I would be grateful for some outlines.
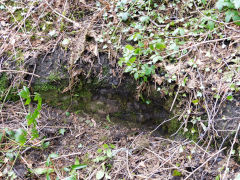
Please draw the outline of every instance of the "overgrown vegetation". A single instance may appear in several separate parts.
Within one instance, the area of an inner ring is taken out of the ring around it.
[[[101,63],[100,53],[108,54],[109,66],[113,67],[113,74],[123,82],[123,74],[129,74],[137,82],[136,93],[136,98],[148,104],[152,102],[145,95],[158,92],[160,98],[173,99],[169,109],[177,118],[168,125],[176,132],[182,132],[187,137],[196,141],[200,139],[202,144],[216,142],[223,131],[215,119],[220,117],[221,108],[226,101],[233,102],[240,89],[240,47],[239,43],[240,37],[239,33],[240,21],[240,0],[225,0],[209,1],[203,0],[167,1],[144,0],[84,1],[68,2],[56,1],[52,2],[46,1],[24,1],[2,0],[0,4],[0,12],[1,16],[0,23],[0,102],[4,103],[15,100],[11,94],[14,88],[24,87],[18,95],[26,101],[25,105],[29,107],[26,118],[27,122],[22,129],[13,130],[5,130],[0,135],[0,143],[4,139],[8,142],[13,141],[17,151],[13,150],[5,155],[8,160],[15,162],[18,156],[18,151],[27,147],[29,143],[39,138],[37,122],[42,106],[42,99],[39,94],[35,93],[34,97],[30,95],[30,90],[23,85],[31,84],[35,76],[36,67],[32,68],[32,59],[38,57],[40,53],[48,53],[60,46],[69,56],[69,60],[64,67],[69,73],[69,84],[62,92],[71,91],[78,81],[80,74],[90,80],[94,65],[101,68],[98,78],[102,79],[109,70],[107,66]],[[99,152],[100,154],[93,162],[102,163],[96,174],[97,179],[110,179],[110,175],[112,152],[115,146],[104,144]],[[231,131],[234,135],[227,135],[223,140],[230,139],[231,145],[227,153],[229,158],[224,169],[220,173],[219,178],[226,178],[228,171],[229,160],[231,156],[240,157],[238,138],[240,124],[236,121],[231,124],[235,129],[224,129],[224,131]],[[53,153],[48,156],[46,167],[30,171],[38,175],[45,175],[50,180],[50,173],[55,172],[50,160],[59,156]],[[87,164],[81,164],[77,158],[74,165],[66,169],[70,178],[77,179],[76,170],[86,168]],[[35,89],[49,93],[50,89],[59,88],[44,82]],[[55,72],[44,78],[52,82],[61,81],[60,72]],[[79,61],[88,64],[90,68],[80,68]],[[7,177],[15,179],[14,171],[9,171]],[[37,103],[36,108],[32,109],[31,100]],[[173,174],[181,176],[182,172],[175,170]],[[83,91],[87,94],[77,94],[81,97],[89,96],[88,92]],[[149,91],[154,86],[154,92]],[[175,109],[183,111],[174,112]]]

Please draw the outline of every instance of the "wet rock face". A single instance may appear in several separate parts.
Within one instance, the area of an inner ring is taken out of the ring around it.
[[[153,125],[169,118],[170,114],[163,108],[161,103],[151,102],[150,104],[146,104],[146,103],[141,101],[137,101],[134,95],[134,92],[130,89],[127,91],[126,87],[122,86],[116,89],[101,89],[98,95],[97,92],[93,93],[93,97],[89,107],[93,111],[100,111],[103,116],[109,114],[112,118],[119,119],[125,121],[129,121],[142,124],[149,124]]]
[[[28,63],[26,63],[27,68],[29,72],[33,72],[41,77],[42,78],[35,78],[33,79],[33,83],[46,83],[54,81],[61,80],[69,78],[69,76],[67,70],[67,66],[69,55],[68,53],[60,48],[56,48],[56,50],[47,54],[43,55],[41,55],[37,58],[31,59],[28,60]]]
[[[60,81],[64,80],[68,80],[70,77],[68,72],[69,68],[70,53],[58,46],[54,51],[50,51],[50,52],[46,54],[40,55],[36,58],[34,56],[26,61],[25,67],[29,72],[33,72],[42,78],[33,78],[33,83],[48,83]],[[100,53],[99,58],[95,57],[91,57],[91,55],[87,58],[83,57],[76,61],[73,68],[73,71],[80,71],[82,75],[90,77],[90,79],[96,79],[104,86],[118,86],[120,82],[118,75],[119,73],[115,65],[115,62],[109,61],[108,55],[104,53]],[[27,79],[31,79],[30,75]],[[83,60],[85,58],[88,60]],[[84,56],[88,56],[87,54]]]
[[[121,84],[118,77],[119,73],[115,65],[116,63],[109,60],[107,54],[101,53],[99,54],[99,58],[94,57],[88,62],[80,58],[73,67],[75,71],[80,70],[83,72],[78,77],[75,85],[71,90],[71,92],[62,93],[62,90],[68,85],[69,81],[68,67],[69,53],[57,47],[55,51],[46,55],[39,56],[37,59],[29,60],[27,65],[30,72],[32,72],[35,66],[35,74],[36,74],[42,77],[38,79],[34,78],[33,83],[34,91],[39,92],[47,103],[56,107],[61,107],[65,109],[69,109],[73,111],[77,111],[81,110],[85,112],[92,113],[105,118],[108,114],[112,119],[142,124],[151,124],[158,123],[169,117],[169,113],[161,106],[163,102],[159,103],[159,99],[154,100],[149,104],[136,100],[136,83],[132,77],[127,76],[123,76]],[[89,74],[88,78],[85,77]]]

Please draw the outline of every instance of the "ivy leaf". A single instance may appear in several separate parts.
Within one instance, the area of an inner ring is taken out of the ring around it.
[[[213,30],[215,26],[215,22],[213,21],[208,21],[208,25],[207,26],[209,30]]]
[[[232,0],[232,2],[237,10],[238,9],[240,8],[240,1],[238,0]]]
[[[125,46],[125,48],[131,51],[135,50],[134,49],[134,47],[128,44],[128,45]]]
[[[226,18],[225,16],[225,22],[230,22],[231,19],[235,16],[235,12],[232,10],[228,10],[225,14]]]
[[[49,166],[51,163],[50,159],[53,158],[57,158],[58,156],[59,155],[55,153],[51,153],[48,157],[46,163],[45,162],[46,166]]]
[[[218,2],[216,4],[216,8],[220,10],[222,10],[224,6],[224,0],[218,0]]]
[[[31,131],[31,134],[32,138],[31,137],[32,140],[38,138],[39,136],[38,130],[34,127],[33,127]]]
[[[22,129],[18,129],[15,134],[15,140],[19,143],[20,143],[21,146],[24,145],[25,141],[26,143],[27,137],[27,132],[26,131]]]
[[[112,153],[111,149],[107,149],[106,151],[107,157],[111,158],[112,157]]]
[[[97,172],[96,175],[96,179],[99,180],[103,178],[105,173],[103,172],[105,171],[101,170]]]
[[[48,35],[52,37],[57,35],[57,34],[56,30],[53,30],[49,32]]]
[[[156,49],[160,50],[164,50],[166,47],[165,43],[161,42],[159,42],[155,44]]]
[[[8,130],[6,127],[5,131],[7,135],[11,138],[14,138],[15,134],[16,133],[12,130]]]
[[[50,143],[48,140],[47,142],[43,142],[42,144],[42,148],[45,149],[49,147]]]
[[[120,16],[123,21],[126,21],[128,19],[129,15],[129,13],[127,12],[123,12],[119,14],[121,15]]]
[[[179,34],[182,36],[184,36],[185,32],[186,31],[182,28],[179,28]]]
[[[182,176],[181,172],[177,171],[179,170],[174,170],[172,176],[176,176],[174,177],[178,176]]]
[[[240,26],[240,16],[239,15],[235,15],[234,17],[233,15],[233,21],[239,21],[234,23],[239,26]]]
[[[116,146],[112,144],[111,145],[110,143],[110,146],[113,150]]]
[[[33,116],[29,113],[25,118],[26,118],[28,126],[31,126],[29,125],[33,124],[34,120],[32,117]]]
[[[133,67],[131,66],[127,66],[124,72],[126,72],[127,73],[132,71],[133,69]]]
[[[234,4],[230,2],[225,2],[225,0],[218,0],[217,4],[216,2],[216,8],[220,10],[221,10],[225,7],[227,7],[231,9],[235,8],[234,7]],[[239,0],[234,0],[237,1]]]
[[[207,1],[205,0],[200,1],[205,5],[206,5]]]
[[[63,128],[62,127],[59,131],[60,134],[63,135],[64,135],[64,134],[66,130]]]
[[[138,72],[135,72],[134,75],[135,80],[136,80],[140,77],[139,76]]]
[[[42,99],[39,93],[35,93],[34,101],[38,101],[37,110],[41,110],[42,104]]]
[[[228,95],[230,96],[227,96],[227,100],[232,101],[234,99],[232,95]]]
[[[205,133],[207,131],[207,127],[201,122],[200,123]]]
[[[153,64],[154,64],[159,61],[162,61],[163,59],[160,55],[157,54],[153,55],[149,58],[152,59]]]
[[[48,156],[51,158],[55,158],[59,157],[59,155],[55,153],[52,153]]]
[[[142,22],[148,23],[150,19],[149,16],[141,16],[139,20]]]
[[[110,148],[109,147],[107,144],[103,144],[103,148],[106,149]]]
[[[192,100],[192,102],[194,105],[198,105],[199,101],[198,99],[194,99],[196,100]]]
[[[120,58],[119,62],[118,60],[118,64],[121,68],[123,64],[123,60],[121,60],[125,58]]]
[[[31,101],[29,89],[25,86],[24,86],[22,90],[19,92],[19,96],[25,99],[26,99],[26,101],[25,105],[26,105],[30,104]]]
[[[134,57],[132,57],[129,61],[129,62],[134,63],[136,59],[135,55]]]

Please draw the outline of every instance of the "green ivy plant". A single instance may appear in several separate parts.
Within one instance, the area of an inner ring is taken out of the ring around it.
[[[103,162],[105,163],[102,163],[102,167],[101,169],[97,171],[96,175],[96,179],[99,180],[105,177],[105,179],[111,179],[111,178],[108,174],[107,169],[111,168],[111,164],[105,162],[103,161],[106,161],[110,159],[114,156],[112,150],[116,147],[112,144],[108,145],[109,144],[103,144],[102,147],[97,150],[97,153],[100,154],[100,155],[96,157],[93,161],[97,163],[99,162]]]
[[[240,14],[238,10],[239,10],[240,6],[240,1],[238,0],[218,0],[217,4],[216,2],[216,6],[219,10],[223,10],[226,11],[225,14],[225,20],[226,22],[230,22],[231,20],[234,21],[235,24],[240,26]]]
[[[122,67],[124,63],[126,65],[125,72],[127,73],[134,74],[134,78],[137,80],[138,79],[142,79],[147,82],[147,78],[151,76],[151,75],[155,73],[155,66],[150,64],[143,63],[139,58],[139,56],[143,55],[144,51],[139,47],[140,48],[134,48],[134,47],[130,45],[126,45],[123,51],[124,53],[122,59],[121,57],[118,63],[120,67]]]

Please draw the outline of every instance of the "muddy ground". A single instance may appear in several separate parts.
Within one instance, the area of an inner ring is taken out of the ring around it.
[[[0,177],[3,179],[11,178],[8,172],[14,172],[16,179],[46,179],[46,174],[35,173],[37,169],[42,169],[51,168],[55,170],[50,175],[51,179],[66,179],[72,177],[74,180],[71,170],[76,161],[87,166],[81,169],[75,171],[75,179],[96,179],[96,175],[100,170],[105,172],[104,178],[115,179],[177,179],[203,179],[207,180],[212,179],[218,179],[228,158],[224,153],[225,148],[213,151],[210,145],[203,146],[187,139],[177,138],[174,140],[151,133],[151,129],[128,127],[112,123],[110,118],[98,120],[87,114],[81,113],[82,114],[70,113],[44,105],[41,116],[38,120],[38,127],[40,134],[40,138],[33,141],[28,141],[27,145],[17,151],[13,151],[14,143],[7,135],[2,139],[0,156],[2,160],[0,164]],[[26,123],[25,118],[26,112],[21,103],[5,104],[1,117],[1,132],[6,133],[6,128],[11,131],[20,127],[24,128]],[[229,162],[229,172],[228,179],[234,179],[240,171],[240,166],[232,158]],[[104,154],[98,150],[106,146],[107,144],[111,150],[112,156],[101,161],[95,161]],[[58,156],[51,158],[51,164],[47,167],[46,162],[50,154],[57,153]],[[13,162],[8,155],[12,152],[19,152],[18,156],[13,155]],[[43,142],[49,142],[49,146],[44,149]]]

